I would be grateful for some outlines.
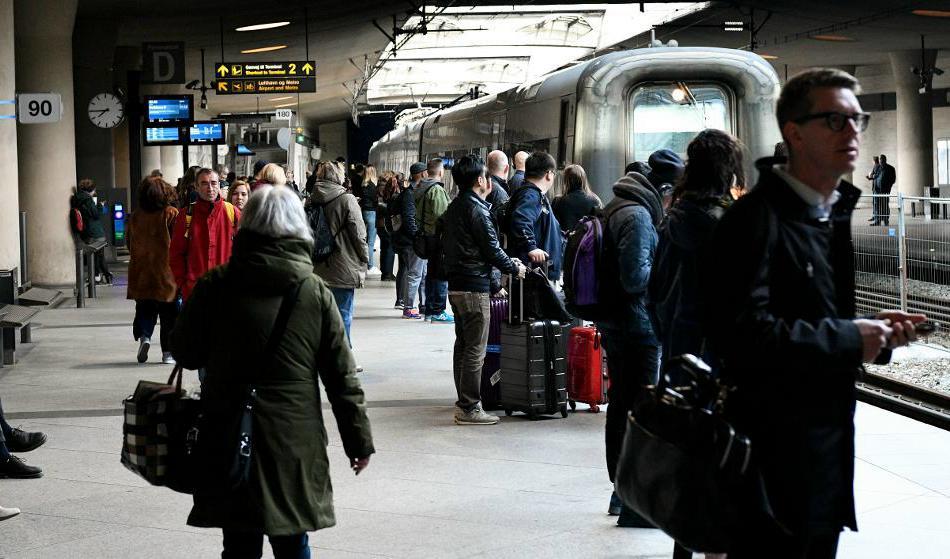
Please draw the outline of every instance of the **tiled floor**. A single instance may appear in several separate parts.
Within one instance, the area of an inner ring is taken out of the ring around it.
[[[367,471],[357,478],[350,474],[337,435],[330,429],[338,526],[310,535],[316,558],[395,557],[595,557],[669,557],[672,542],[657,530],[617,529],[604,513],[610,489],[603,467],[603,414],[580,412],[569,417],[530,422],[516,415],[492,427],[456,427],[451,421],[454,392],[450,368],[453,327],[402,320],[392,308],[392,284],[374,283],[359,292],[353,331],[378,452]],[[0,480],[0,504],[22,507],[23,515],[0,524],[0,558],[217,557],[220,533],[185,526],[190,498],[145,484],[118,464],[121,424],[118,404],[140,379],[164,380],[169,368],[155,363],[160,351],[154,346],[151,363],[137,366],[130,326],[133,306],[119,286],[101,289],[102,298],[81,311],[67,306],[42,313],[34,333],[35,345],[22,352],[20,365],[0,371],[0,395],[11,422],[49,433],[49,443],[24,457],[45,469],[45,478],[25,481]],[[857,501],[860,533],[843,535],[839,558],[926,558],[947,556],[950,545],[950,434],[862,405],[858,413]]]

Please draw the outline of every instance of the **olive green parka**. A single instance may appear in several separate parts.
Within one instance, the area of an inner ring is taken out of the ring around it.
[[[346,454],[351,458],[366,457],[374,452],[363,392],[355,375],[355,364],[332,293],[313,273],[310,243],[297,239],[276,239],[241,230],[236,237],[231,261],[201,277],[184,308],[173,333],[173,356],[186,369],[206,368],[206,376],[202,386],[202,406],[221,406],[240,399],[249,381],[256,379],[257,396],[254,413],[251,479],[246,490],[221,497],[196,496],[187,524],[200,527],[216,527],[288,536],[335,525],[327,450],[327,435],[322,413],[318,377],[323,385],[334,414]],[[284,295],[302,280],[302,288],[271,367],[260,367],[261,356]]]

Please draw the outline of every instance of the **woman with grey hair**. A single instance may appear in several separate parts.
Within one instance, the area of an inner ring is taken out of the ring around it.
[[[328,285],[335,298],[349,338],[355,302],[355,289],[362,286],[366,268],[368,263],[367,234],[358,199],[344,188],[345,170],[343,164],[336,162],[320,162],[316,169],[316,180],[310,193],[308,208],[313,224],[320,210],[322,210],[334,239],[335,248],[326,261],[314,263],[314,270]]]
[[[189,526],[223,528],[223,557],[260,557],[264,535],[268,536],[276,558],[310,557],[307,532],[335,525],[318,377],[322,382],[352,468],[358,475],[367,465],[374,450],[363,392],[357,379],[355,363],[333,295],[322,280],[313,274],[311,256],[313,244],[310,228],[298,196],[289,188],[264,186],[249,198],[234,244],[231,260],[200,278],[182,312],[173,335],[173,354],[179,364],[188,369],[206,368],[201,397],[203,415],[198,453],[208,458],[198,473]],[[214,468],[214,464],[230,465],[234,449],[213,442],[230,440],[234,423],[247,403],[252,403],[253,425],[249,476],[245,482],[224,486],[229,474]],[[238,344],[230,333],[242,332]]]

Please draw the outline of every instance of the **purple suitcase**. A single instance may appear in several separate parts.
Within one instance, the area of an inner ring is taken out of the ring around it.
[[[500,359],[501,347],[501,323],[508,318],[508,298],[490,298],[490,323],[486,354],[482,370],[480,394],[483,408],[487,410],[499,409],[500,386],[499,382],[501,363]]]

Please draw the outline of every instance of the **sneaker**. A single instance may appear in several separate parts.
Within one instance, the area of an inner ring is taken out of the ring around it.
[[[9,508],[0,506],[0,521],[5,520],[11,518],[20,514],[20,509],[16,508]]]
[[[367,277],[381,277],[382,274],[380,269],[375,267],[371,268],[369,268],[366,272]]]
[[[415,308],[405,308],[402,317],[405,319],[421,319],[422,317]]]
[[[404,310],[404,306],[405,306],[404,302],[400,300],[397,300],[394,306],[394,309],[399,310]]]
[[[37,467],[27,465],[23,460],[15,456],[11,456],[5,461],[0,463],[0,478],[23,479],[37,478],[42,477],[42,470]]]
[[[44,433],[38,432],[27,432],[18,428],[14,428],[10,436],[6,441],[6,446],[10,452],[21,453],[32,451],[41,446],[47,441],[47,437]]]
[[[176,362],[171,352],[163,352],[162,355],[162,363],[165,364],[175,364]]]
[[[364,370],[362,366],[357,365],[356,368],[356,373],[362,373]]]
[[[610,498],[610,502],[608,510],[608,515],[613,516],[619,516],[622,511],[623,504],[618,495],[613,491]]]
[[[444,310],[441,314],[428,316],[427,317],[428,320],[433,323],[441,323],[450,324],[454,323],[454,317],[446,312]]]
[[[145,363],[148,358],[148,352],[150,348],[150,338],[146,337],[141,337],[139,349],[137,355],[137,359],[138,363]]]
[[[458,410],[454,417],[455,423],[459,425],[492,425],[498,423],[500,417],[484,412],[480,405],[476,405],[473,409],[467,412],[463,410]]]

